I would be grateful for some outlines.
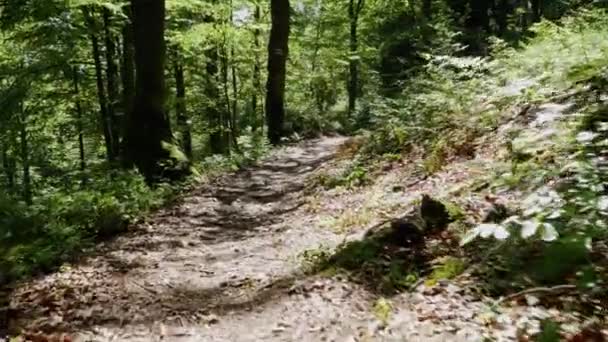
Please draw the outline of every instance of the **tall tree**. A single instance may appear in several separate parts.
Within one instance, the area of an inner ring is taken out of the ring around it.
[[[290,7],[289,0],[271,0],[271,22],[272,20],[268,49],[268,73],[266,103],[266,117],[268,128],[268,136],[271,144],[279,144],[283,133],[285,114],[284,102],[285,94],[286,64],[288,53],[288,46],[290,27]]]
[[[72,72],[73,82],[73,88],[75,99],[76,126],[78,134],[78,141],[80,161],[80,171],[85,171],[86,167],[85,151],[84,144],[83,112],[80,96],[80,91],[79,86],[80,80],[79,69],[77,66],[73,66]]]
[[[186,100],[186,91],[184,69],[180,54],[176,50],[174,58],[174,73],[176,85],[176,99],[175,104],[177,124],[180,132],[180,146],[188,158],[192,158],[192,142],[189,119],[187,111]]]
[[[358,26],[359,16],[365,0],[349,0],[348,12],[350,25],[350,37],[349,35],[350,42],[349,47],[350,51],[349,62],[349,72],[348,95],[348,113],[353,114],[356,110],[356,101],[358,96],[359,82],[358,65],[359,67],[358,48]]]
[[[123,120],[121,130],[121,134],[124,138],[126,126],[125,122],[128,122],[128,116],[132,113],[135,95],[135,78],[134,53],[133,31],[130,6],[125,7],[125,14],[128,19],[122,29],[122,57],[120,61],[122,92],[122,106]],[[121,143],[120,150],[123,166],[128,167],[132,166],[132,165],[126,155],[126,151],[123,140]]]
[[[532,14],[532,18],[533,22],[538,22],[542,19],[543,13],[543,1],[541,0],[532,0],[531,3]]]
[[[96,22],[91,8],[86,7],[82,10],[87,23],[91,45],[96,77],[97,94],[99,106],[100,118],[104,139],[106,150],[106,157],[109,162],[113,162],[115,158],[113,145],[111,118],[108,112],[106,89],[104,83],[101,50],[97,33]]]
[[[131,0],[135,51],[136,81],[136,94],[133,109],[128,119],[125,145],[127,157],[133,162],[144,176],[148,182],[155,182],[164,176],[173,178],[181,175],[181,172],[174,173],[171,157],[170,148],[172,141],[172,133],[169,120],[165,112],[165,105],[166,99],[164,73],[166,49],[164,37],[165,21],[165,0]]]
[[[27,126],[28,120],[28,116],[26,111],[24,107],[23,100],[20,100],[19,107],[19,126],[20,136],[21,158],[23,176],[22,180],[23,182],[22,186],[23,198],[27,205],[31,205],[33,200],[32,197],[31,179],[30,164],[30,150],[28,136]]]
[[[432,11],[433,9],[432,0],[423,0],[422,4],[423,12],[423,13],[427,20],[433,19],[432,18]]]
[[[254,12],[254,24],[255,26],[253,31],[254,43],[254,61],[252,83],[253,87],[252,98],[252,130],[256,131],[260,126],[263,127],[263,117],[260,121],[258,117],[258,94],[261,88],[260,73],[261,75],[260,58],[260,37],[261,31],[259,27],[261,15],[261,9],[259,3],[256,2]]]
[[[109,122],[109,127],[111,134],[111,138],[112,160],[116,160],[119,156],[120,134],[120,126],[118,116],[116,110],[116,106],[118,102],[118,87],[117,78],[118,69],[115,58],[116,56],[116,44],[111,29],[111,15],[109,9],[105,8],[103,10],[103,18],[105,45],[107,94],[107,115]]]

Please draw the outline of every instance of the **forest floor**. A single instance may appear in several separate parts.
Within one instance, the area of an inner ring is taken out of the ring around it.
[[[11,299],[11,327],[13,331],[40,332],[47,335],[64,333],[73,341],[419,341],[482,341],[486,338],[499,341],[517,341],[522,332],[537,333],[541,321],[550,317],[576,325],[578,319],[567,314],[533,305],[502,305],[490,311],[493,301],[473,292],[470,280],[441,281],[432,287],[421,283],[413,290],[388,297],[373,288],[342,274],[312,274],[303,267],[302,253],[324,248],[332,249],[345,240],[359,239],[365,228],[406,211],[423,194],[441,197],[469,186],[489,172],[495,139],[481,141],[487,148],[474,157],[455,160],[436,175],[420,178],[411,162],[388,163],[372,176],[371,184],[355,189],[324,189],[313,180],[320,175],[335,172],[349,163],[349,157],[339,156],[348,138],[326,137],[278,149],[255,166],[217,178],[187,194],[173,206],[162,210],[131,228],[127,234],[100,245],[94,254],[55,273],[28,282],[16,288]],[[467,198],[473,207],[484,201]],[[52,341],[33,334],[40,341]]]

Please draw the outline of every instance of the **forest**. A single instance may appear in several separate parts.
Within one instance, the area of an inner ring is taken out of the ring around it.
[[[607,341],[608,329],[608,2],[595,0],[0,0],[0,341],[385,341]]]

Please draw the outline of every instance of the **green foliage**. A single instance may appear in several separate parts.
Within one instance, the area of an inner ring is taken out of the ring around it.
[[[303,252],[303,265],[308,271],[326,273],[329,269],[331,274],[338,272],[347,272],[365,284],[373,285],[376,290],[385,293],[389,293],[406,289],[418,280],[418,272],[415,265],[405,257],[399,256],[391,256],[385,249],[381,242],[373,240],[346,242],[338,246],[334,252],[324,247]]]
[[[345,170],[340,174],[336,175],[320,174],[316,176],[315,182],[324,188],[329,189],[339,187],[353,188],[366,185],[370,183],[370,179],[366,168],[356,163]]]
[[[468,231],[463,238],[462,245],[481,239],[497,240],[501,251],[492,257],[505,267],[510,275],[525,273],[525,281],[552,284],[574,282],[584,288],[604,284],[606,277],[604,263],[593,256],[608,237],[608,199],[605,186],[608,175],[604,160],[608,135],[606,108],[598,96],[606,91],[605,81],[605,64],[598,61],[608,59],[608,47],[600,37],[607,35],[608,24],[604,10],[581,10],[577,15],[563,19],[560,25],[546,21],[534,27],[536,34],[522,50],[509,50],[509,56],[503,55],[498,59],[506,68],[506,74],[525,74],[539,79],[547,88],[562,91],[567,88],[588,89],[573,99],[577,116],[564,116],[553,128],[558,133],[539,138],[537,132],[515,132],[511,146],[511,158],[508,172],[500,172],[492,187],[497,189],[512,188],[527,194],[520,203],[516,214],[497,224],[482,224]],[[549,57],[543,52],[550,49],[560,52]]]
[[[425,282],[426,284],[431,286],[436,284],[439,280],[447,280],[452,279],[461,274],[465,269],[466,264],[463,260],[458,258],[452,257],[447,257],[442,259],[439,263],[434,266],[431,273]]]
[[[39,271],[49,271],[91,246],[96,239],[112,237],[118,233],[125,231],[127,224],[149,211],[162,205],[173,193],[171,187],[163,186],[151,190],[140,176],[128,172],[97,180],[85,190],[76,189],[69,192],[54,192],[38,198],[35,205],[29,207],[7,196],[0,198],[0,257],[0,272],[10,279],[17,279]]]
[[[374,304],[373,308],[373,312],[376,318],[383,324],[387,324],[391,316],[393,309],[391,302],[385,298],[379,298]]]

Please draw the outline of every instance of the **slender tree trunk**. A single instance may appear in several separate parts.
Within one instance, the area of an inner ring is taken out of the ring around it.
[[[176,86],[176,102],[175,106],[176,112],[177,124],[181,134],[180,141],[180,145],[189,159],[192,159],[192,143],[189,118],[187,113],[186,100],[186,92],[184,76],[184,69],[180,58],[179,52],[175,52],[174,71]]]
[[[23,177],[22,192],[23,190],[23,200],[29,205],[33,204],[32,203],[31,176],[30,171],[29,148],[28,144],[27,127],[27,115],[24,109],[23,101],[20,104],[20,137],[21,157]]]
[[[319,82],[316,81],[318,77],[317,78],[316,71],[317,73],[318,56],[321,44],[321,40],[324,29],[323,26],[323,6],[321,0],[316,3],[320,7],[319,11],[316,26],[316,31],[315,40],[311,62],[311,70],[312,78],[310,84],[310,88],[311,94],[315,100],[319,113],[323,113],[324,109],[324,97],[323,93],[319,88]]]
[[[470,2],[471,14],[469,20],[469,28],[476,30],[480,29],[486,32],[489,32],[490,26],[490,20],[488,12],[489,8],[490,1],[486,0],[471,0]]]
[[[529,26],[528,18],[529,16],[529,0],[521,0],[520,3],[521,8],[523,8],[522,15],[521,13],[520,20],[520,24],[521,30],[522,32],[526,32]]]
[[[508,14],[511,13],[511,6],[509,0],[499,0],[497,5],[496,16],[496,20],[498,28],[500,35],[504,36],[508,31]]]
[[[133,29],[131,20],[132,16],[131,11],[129,6],[125,6],[125,14],[129,19],[122,29],[122,47],[121,70],[122,96],[122,105],[123,117],[121,131],[121,136],[126,136],[126,125],[125,123],[129,121],[129,116],[133,111],[135,95],[135,69],[134,60],[135,56],[133,36]],[[124,141],[121,141],[120,152],[123,167],[128,168],[133,167],[133,165],[127,156]]]
[[[254,57],[253,76],[252,80],[253,84],[252,103],[252,129],[255,133],[259,127],[263,128],[263,113],[260,121],[258,114],[258,93],[261,88],[261,83],[260,78],[261,70],[259,57],[260,45],[259,39],[260,35],[260,30],[257,26],[260,23],[261,11],[259,4],[256,2],[254,13],[254,24],[256,25],[253,33],[254,37]]]
[[[424,15],[426,19],[430,21],[432,18],[432,9],[433,11],[432,4],[432,0],[423,0],[422,8],[423,10],[423,15]]]
[[[136,93],[134,107],[127,124],[127,132],[125,145],[128,158],[134,163],[149,183],[157,182],[165,177],[172,179],[180,178],[185,175],[185,169],[177,168],[170,154],[169,148],[173,142],[170,124],[165,114],[165,103],[166,99],[164,73],[166,48],[164,39],[165,19],[165,0],[131,0],[132,7],[136,73]]]
[[[90,37],[95,69],[97,91],[99,107],[100,107],[100,120],[102,128],[106,150],[106,155],[108,162],[114,162],[114,149],[112,145],[113,143],[110,118],[108,112],[107,99],[103,76],[103,70],[98,37],[95,33],[95,22],[88,8],[84,8],[83,12],[90,32]]]
[[[110,29],[111,21],[109,9],[104,8],[103,15],[105,42],[106,50],[105,49],[106,59],[106,76],[108,96],[107,109],[107,115],[109,119],[110,132],[112,141],[112,150],[113,160],[117,159],[119,155],[120,137],[120,123],[119,118],[116,112],[116,105],[118,102],[118,89],[117,76],[118,70],[115,59],[116,55],[116,47],[114,39]]]
[[[224,133],[222,137],[224,146],[226,146],[229,153],[231,145],[233,129],[232,126],[232,117],[231,98],[229,92],[229,85],[228,76],[229,64],[228,53],[226,47],[226,38],[225,36],[222,44],[221,53],[222,57],[221,58],[221,78],[224,100],[224,109],[222,112],[222,124],[224,128]]]
[[[205,93],[208,103],[205,110],[208,115],[210,129],[209,144],[212,154],[222,154],[226,153],[226,148],[223,137],[223,126],[222,113],[219,108],[220,98],[220,94],[217,86],[218,82],[218,70],[219,56],[217,47],[213,47],[208,53],[208,59],[206,67],[207,78],[205,88]]]
[[[75,98],[76,120],[76,126],[78,133],[79,154],[80,160],[80,171],[86,171],[86,163],[84,141],[83,114],[82,107],[80,99],[79,80],[79,73],[78,69],[75,65],[73,68],[73,86]]]
[[[230,62],[231,82],[232,86],[231,121],[231,132],[232,142],[235,149],[238,150],[238,144],[237,139],[239,134],[237,125],[238,121],[238,83],[236,69],[236,65],[234,44],[231,41],[230,56]],[[234,1],[230,0],[230,26],[233,27],[233,2]]]
[[[9,151],[8,144],[3,144],[2,155],[3,167],[6,178],[7,186],[7,192],[13,194],[15,187],[15,161],[12,155]]]
[[[268,136],[271,144],[279,144],[283,135],[283,130],[285,115],[284,101],[286,72],[286,63],[288,55],[288,45],[290,26],[290,9],[289,0],[271,0],[271,17],[272,23],[268,47],[268,73],[266,103],[266,117],[268,128]]]
[[[232,90],[232,114],[231,118],[232,130],[232,138],[235,149],[238,149],[237,139],[239,135],[238,122],[238,83],[236,70],[235,65],[234,57],[235,53],[234,52],[234,47],[231,50],[231,55],[233,58],[231,65]]]
[[[349,73],[348,96],[348,112],[351,116],[356,110],[356,103],[358,95],[359,80],[358,69],[359,64],[358,55],[358,36],[357,32],[358,28],[358,18],[363,4],[363,0],[349,0],[350,40],[349,49],[350,47]]]
[[[541,21],[543,13],[542,12],[543,8],[543,4],[542,0],[532,0],[531,2],[532,16],[532,20],[533,22],[537,22]]]

